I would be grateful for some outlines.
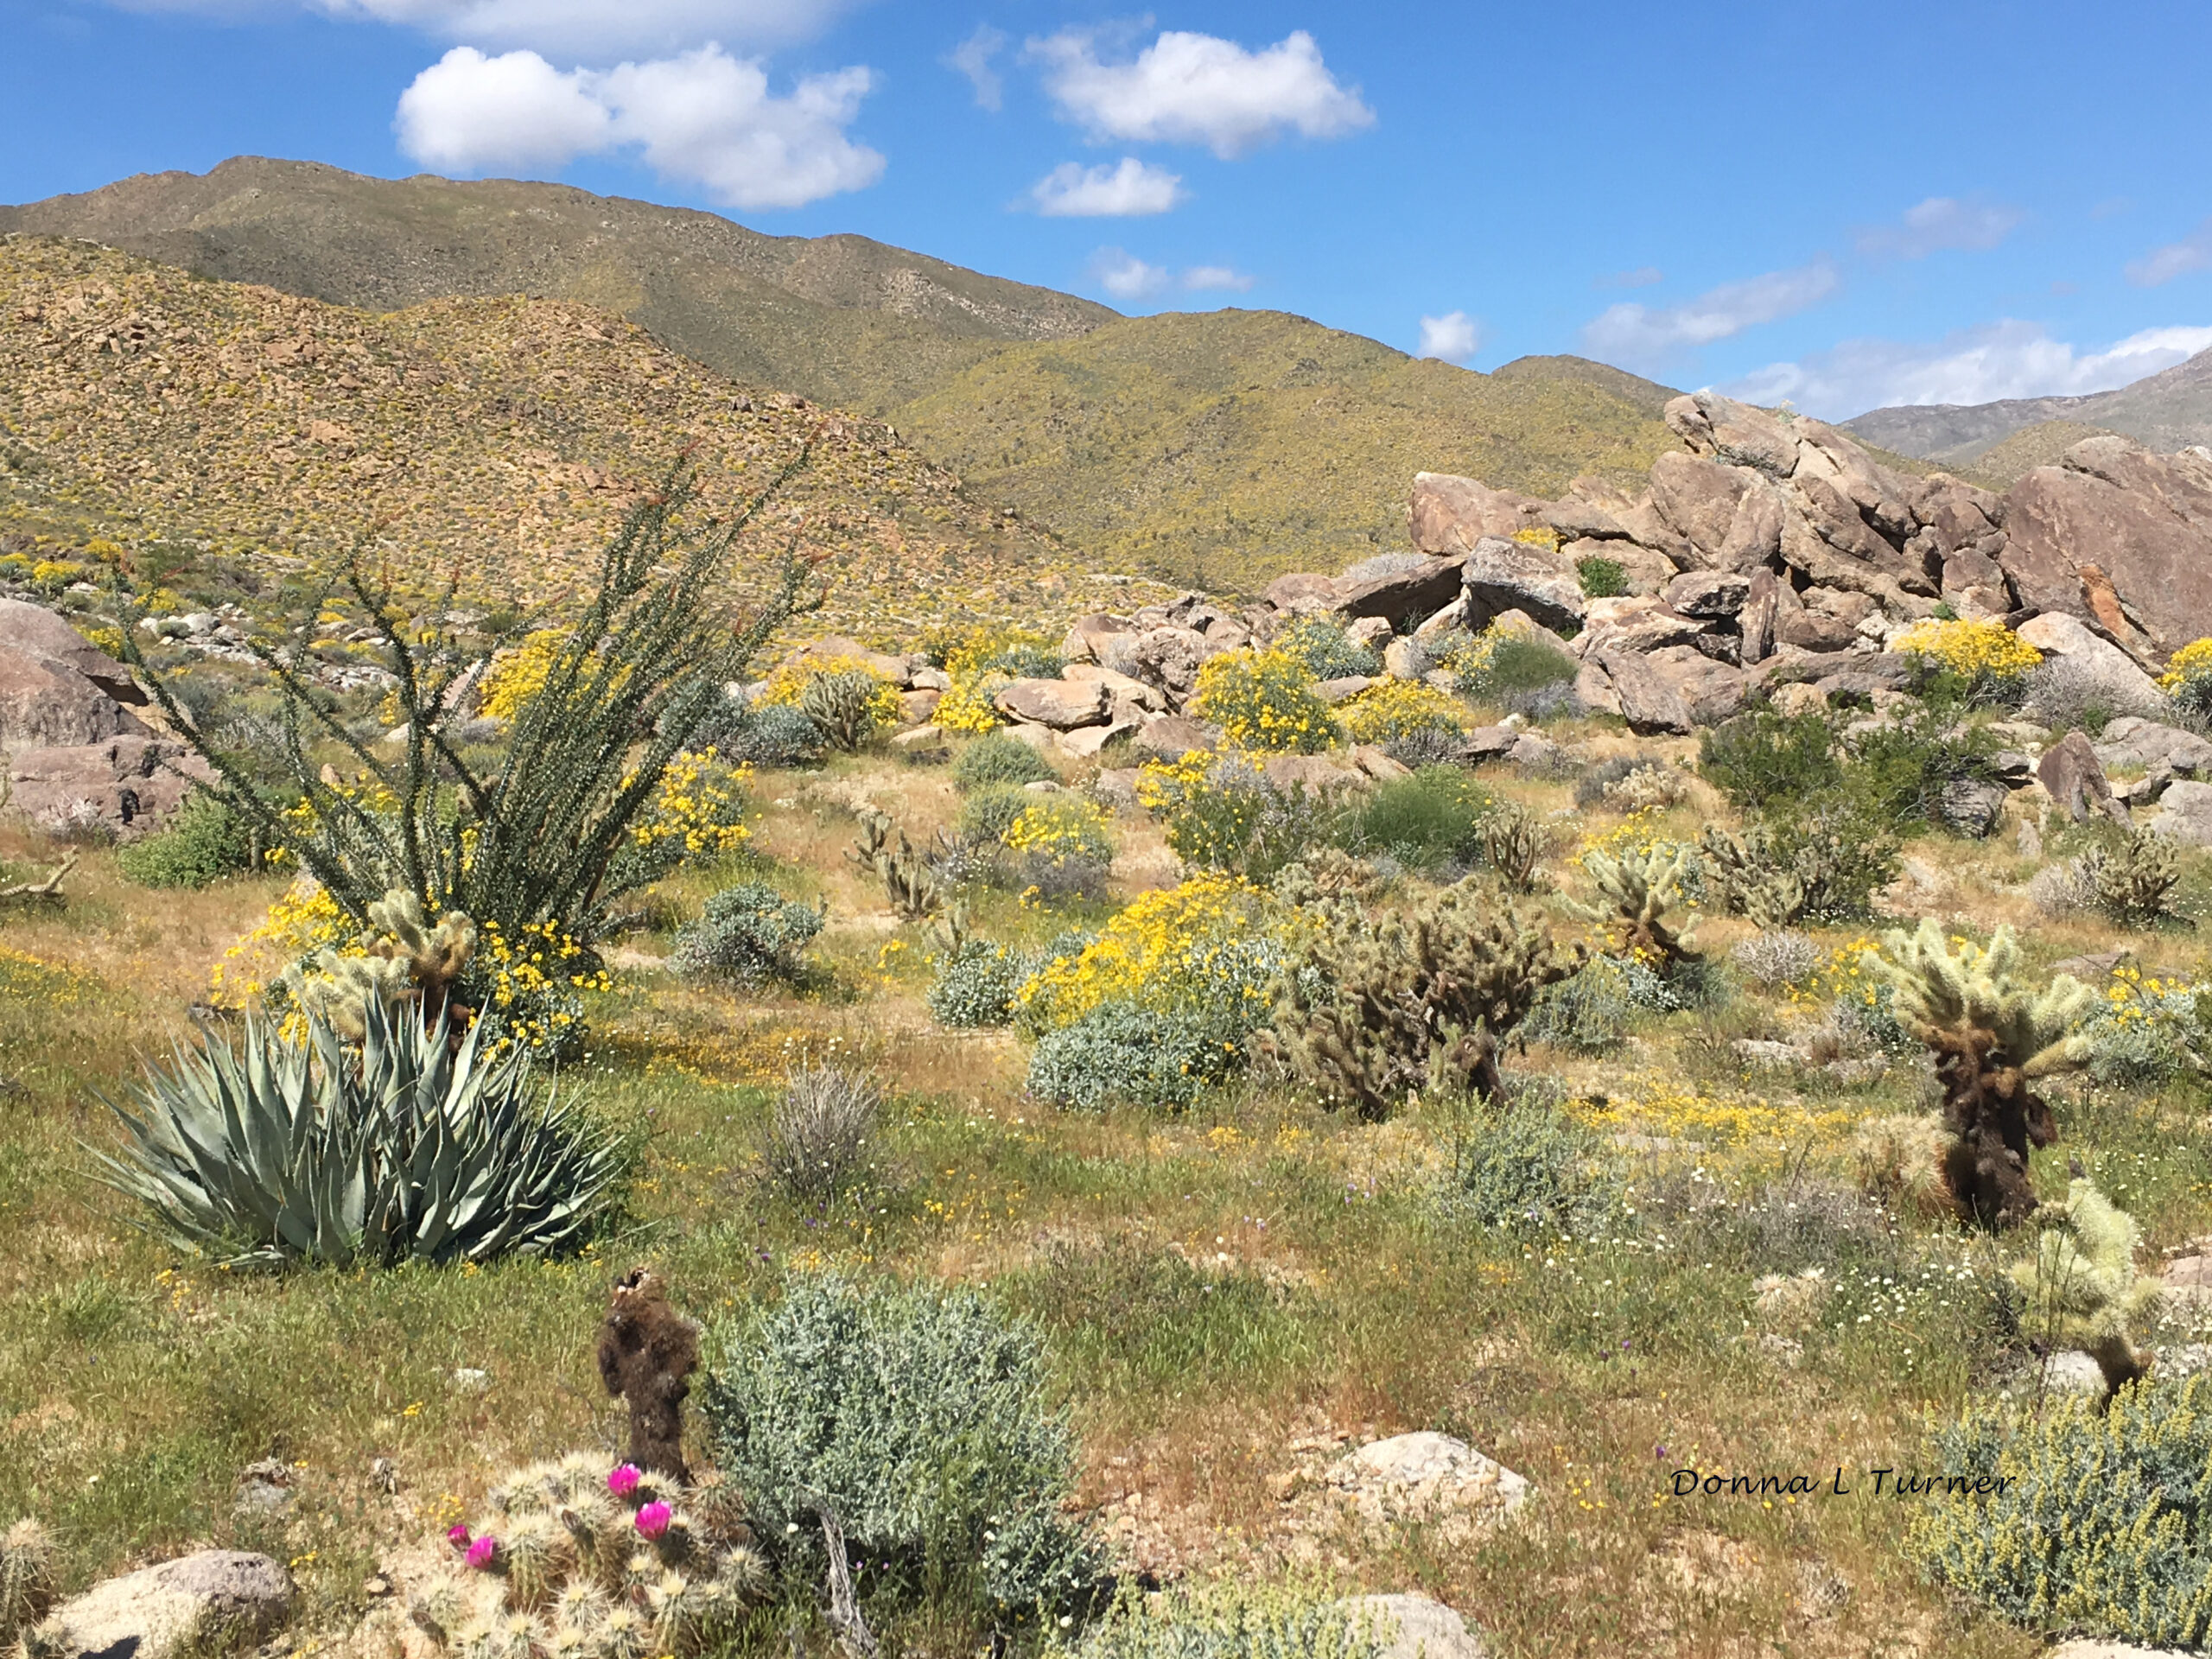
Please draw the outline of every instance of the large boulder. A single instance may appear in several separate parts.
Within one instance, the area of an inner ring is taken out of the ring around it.
[[[1378,1637],[1387,1631],[1389,1639],[1378,1644],[1375,1659],[1485,1659],[1489,1650],[1457,1611],[1427,1596],[1414,1592],[1365,1595],[1350,1599],[1344,1605],[1356,1619],[1363,1619]]]
[[[1604,671],[1621,713],[1633,731],[1642,734],[1690,733],[1695,724],[1688,703],[1678,688],[1675,676],[1646,655],[1623,649],[1600,648],[1591,658]]]
[[[118,735],[144,734],[146,726],[98,685],[67,664],[14,649],[0,648],[0,748],[93,743]]]
[[[1109,637],[1103,641],[1101,659],[1103,665],[1163,691],[1172,703],[1179,704],[1192,692],[1201,664],[1221,650],[1199,632],[1191,628],[1166,625],[1150,627],[1141,633]]]
[[[2212,848],[2212,782],[2176,782],[2168,787],[2160,799],[2160,810],[2147,822],[2147,829],[2186,844],[2202,848]]]
[[[294,1592],[293,1580],[283,1565],[264,1555],[227,1550],[205,1550],[104,1582],[60,1606],[41,1630],[40,1651],[46,1659],[175,1659],[229,1644],[246,1644],[259,1640],[289,1617]]]
[[[1560,554],[1540,543],[1492,537],[1481,539],[1465,556],[1461,572],[1469,626],[1478,626],[1503,612],[1517,609],[1548,628],[1565,630],[1580,625],[1586,606],[1575,568]]]
[[[148,699],[126,667],[92,645],[60,615],[34,604],[14,599],[0,599],[0,652],[15,652],[73,671],[116,702],[131,706],[144,705]]]
[[[1295,613],[1319,613],[1332,611],[1336,602],[1335,582],[1332,577],[1316,573],[1295,572],[1276,577],[1267,588],[1263,595],[1268,604],[1278,610]]]
[[[1739,511],[1749,499],[1766,493],[1761,477],[1749,469],[1727,466],[1707,457],[1672,451],[1659,457],[1650,471],[1651,505],[1658,516],[1691,551],[1693,566],[1699,569],[1723,569],[1723,550],[1732,546],[1732,536]],[[1780,518],[1774,514],[1775,548],[1764,550],[1768,557],[1778,546]],[[1754,506],[1753,514],[1764,514],[1767,509]]]
[[[2085,822],[2095,812],[2119,822],[2126,823],[2126,810],[2115,802],[2101,765],[2087,735],[2077,729],[2068,733],[2064,738],[2047,750],[2036,765],[2037,778],[2051,800],[2075,823]]]
[[[1036,723],[1060,731],[1104,723],[1109,702],[1108,689],[1102,682],[1037,678],[1016,679],[1000,691],[994,701],[998,710],[1014,720]]]
[[[2067,451],[2061,465],[2035,468],[2017,480],[2005,499],[2005,547],[1999,559],[2024,606],[2094,620],[2141,664],[2155,668],[2180,646],[2212,631],[2212,459],[2201,452],[2155,455],[2126,438],[2109,435],[2084,441]]]
[[[208,763],[169,740],[131,734],[94,743],[40,747],[22,751],[7,762],[11,804],[38,823],[88,827],[95,820],[116,836],[130,836],[149,830],[175,809],[195,784],[213,781]]]
[[[2196,733],[2144,718],[2130,716],[2111,721],[2092,747],[2106,772],[2140,770],[2142,775],[2126,791],[2131,802],[2156,798],[2177,777],[2212,782],[2212,742]]]
[[[2027,620],[2016,630],[2019,638],[2049,657],[2064,658],[2075,664],[2097,683],[2107,688],[2119,707],[2154,708],[2163,700],[2155,683],[2126,652],[2094,632],[2075,615],[2055,610]],[[2212,619],[2207,619],[2206,626],[2212,628]]]
[[[1409,505],[1409,526],[1414,546],[1424,554],[1450,556],[1468,553],[1484,537],[1510,538],[1519,531],[1541,524],[1549,505],[1511,492],[1493,489],[1471,478],[1421,472],[1414,480]]]
[[[1135,748],[1141,756],[1172,762],[1179,760],[1186,753],[1195,750],[1217,751],[1224,745],[1224,733],[1220,727],[1188,716],[1176,715],[1154,717],[1142,721],[1135,739]]]
[[[1427,617],[1449,602],[1460,590],[1465,555],[1436,557],[1420,556],[1378,561],[1382,568],[1371,573],[1357,565],[1335,580],[1335,611],[1344,619],[1377,618],[1389,622],[1394,629]]]

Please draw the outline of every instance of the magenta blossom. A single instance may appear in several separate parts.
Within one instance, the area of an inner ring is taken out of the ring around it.
[[[656,1500],[640,1507],[634,1516],[635,1529],[647,1539],[658,1539],[668,1531],[672,1521],[672,1510],[667,1503]]]
[[[484,1570],[490,1567],[497,1553],[498,1546],[494,1538],[488,1535],[476,1537],[468,1546],[465,1554],[466,1563],[471,1569]]]
[[[641,1471],[633,1465],[626,1463],[613,1469],[607,1478],[607,1490],[617,1498],[626,1497],[637,1490],[641,1481]]]
[[[471,1534],[465,1525],[458,1522],[450,1527],[446,1535],[450,1544],[457,1549],[464,1550],[468,1548],[472,1541]]]

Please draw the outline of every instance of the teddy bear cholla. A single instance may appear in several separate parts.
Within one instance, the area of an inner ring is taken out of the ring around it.
[[[626,1463],[607,1472],[603,1460],[582,1453],[518,1471],[488,1496],[488,1512],[474,1530],[458,1524],[447,1534],[460,1563],[428,1583],[409,1605],[415,1623],[454,1659],[642,1659],[692,1653],[742,1618],[766,1581],[766,1569],[740,1525],[721,1522],[711,1494]]]

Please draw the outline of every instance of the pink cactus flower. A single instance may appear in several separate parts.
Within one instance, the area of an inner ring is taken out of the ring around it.
[[[495,1558],[498,1548],[496,1539],[487,1535],[475,1538],[468,1546],[465,1554],[466,1563],[471,1569],[482,1570],[488,1568]]]
[[[458,1550],[466,1550],[472,1542],[472,1536],[467,1528],[463,1524],[458,1522],[450,1527],[446,1535],[450,1544]]]
[[[607,1484],[611,1494],[618,1498],[626,1497],[637,1490],[641,1481],[641,1471],[633,1465],[626,1463],[614,1468],[607,1477]]]
[[[641,1506],[635,1515],[634,1524],[637,1530],[647,1539],[658,1539],[667,1532],[672,1522],[672,1510],[668,1503],[656,1500]]]

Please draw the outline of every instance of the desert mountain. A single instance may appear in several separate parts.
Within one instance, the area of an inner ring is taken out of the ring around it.
[[[454,577],[484,598],[545,599],[593,559],[607,531],[681,447],[694,444],[710,504],[737,501],[810,444],[812,462],[754,532],[764,554],[797,536],[801,550],[835,559],[830,624],[881,633],[956,615],[1019,617],[1071,594],[1058,550],[1020,525],[992,520],[880,422],[836,414],[788,395],[748,395],[622,321],[570,302],[511,296],[440,300],[385,314],[340,308],[256,286],[219,282],[81,242],[18,235],[0,238],[0,535],[22,547],[105,537],[146,560],[241,557],[265,575],[323,563],[361,541],[429,581]]]
[[[586,304],[640,325],[662,344],[739,383],[789,391],[887,420],[994,512],[1007,507],[1057,531],[1088,561],[1254,591],[1274,575],[1407,547],[1405,482],[1421,468],[1449,467],[1527,491],[1554,494],[1580,474],[1625,486],[1675,442],[1657,417],[1669,390],[1579,358],[1528,358],[1487,376],[1427,361],[1292,315],[1233,311],[1128,319],[1084,300],[989,277],[855,237],[769,238],[716,217],[542,184],[372,179],[315,164],[238,157],[206,174],[143,175],[93,192],[0,211],[0,229],[84,238],[207,275],[376,312],[448,298],[527,293]]]
[[[2188,446],[2212,442],[2212,350],[2186,361],[2114,391],[2089,395],[2005,400],[1977,405],[1905,405],[1876,410],[1842,424],[1857,437],[1904,454],[1941,463],[1973,463],[2007,480],[2052,459],[2086,435],[2113,431],[2135,439],[2153,450],[2171,452]],[[1994,453],[2015,435],[2056,423],[2056,429],[2001,456]]]

